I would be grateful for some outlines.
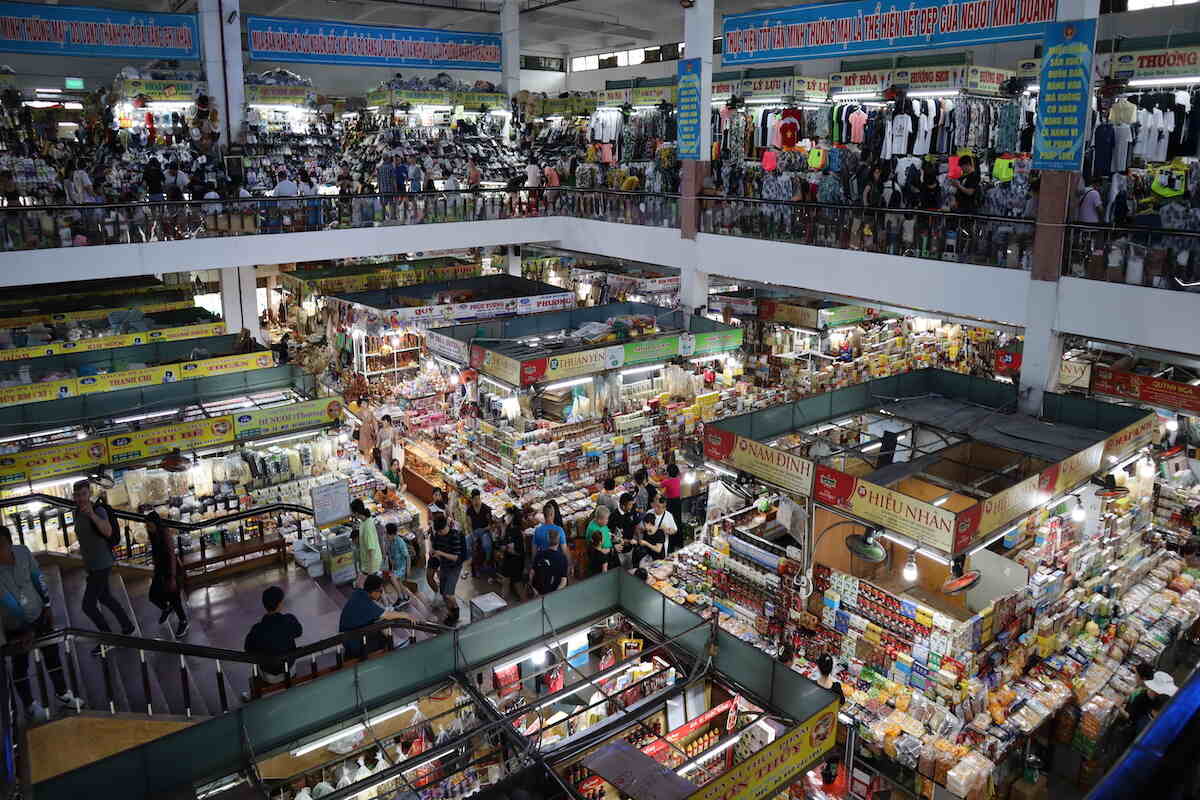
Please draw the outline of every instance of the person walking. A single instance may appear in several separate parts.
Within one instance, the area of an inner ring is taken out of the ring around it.
[[[184,574],[171,534],[171,529],[164,524],[156,512],[152,511],[147,516],[147,533],[151,547],[154,572],[148,596],[151,602],[161,610],[159,625],[164,624],[172,612],[177,616],[177,626],[173,634],[180,639],[188,632],[190,624],[182,599],[183,578]]]
[[[53,627],[49,594],[37,563],[27,547],[13,544],[11,531],[5,526],[0,526],[0,630],[0,646],[20,642],[31,643],[35,637],[51,634]],[[13,686],[28,712],[30,721],[47,721],[50,713],[34,700],[29,675],[29,648],[11,655]],[[64,705],[73,705],[77,700],[67,686],[58,645],[51,644],[40,648],[40,655],[53,684],[56,698]]]
[[[610,557],[613,552],[611,531],[609,525],[610,512],[607,506],[598,505],[595,511],[593,520],[587,526],[586,535],[590,549],[589,554],[589,569],[591,576],[607,571],[610,565]]]
[[[501,593],[503,597],[510,588],[519,601],[524,599],[525,569],[525,561],[526,549],[523,530],[521,526],[521,512],[516,506],[509,506],[504,510],[501,535],[495,545],[499,555],[501,580],[502,584]]]
[[[91,495],[91,485],[86,479],[74,483],[73,489],[75,532],[84,566],[87,573],[86,586],[82,602],[82,609],[99,631],[107,633],[112,631],[98,606],[104,605],[112,614],[120,626],[122,635],[129,636],[135,632],[136,628],[126,611],[112,595],[109,576],[116,561],[111,550],[117,539],[115,529],[105,509],[94,506]],[[92,652],[99,656],[103,645],[97,645]]]
[[[538,552],[534,557],[533,564],[531,585],[535,595],[544,595],[559,590],[567,585],[567,561],[560,549],[558,544],[554,543],[549,547]]]
[[[382,605],[383,589],[383,579],[377,575],[367,575],[362,581],[361,588],[355,588],[343,609],[339,621],[339,632],[348,632],[368,627],[382,621],[391,621],[405,619],[413,621],[411,616],[387,609]],[[387,648],[390,632],[376,631],[355,639],[347,640],[344,644],[346,658],[362,658],[373,652]]]
[[[445,515],[439,514],[434,518],[433,525],[434,530],[431,548],[431,557],[437,559],[437,569],[438,591],[449,611],[444,623],[451,628],[457,626],[460,618],[460,610],[455,592],[465,559],[466,546],[463,534],[451,526]]]
[[[289,664],[280,657],[296,649],[296,642],[303,634],[303,627],[294,615],[283,611],[285,593],[279,586],[271,586],[262,592],[262,603],[266,613],[249,631],[244,642],[244,649],[247,654],[265,659],[259,666],[259,674],[263,681],[269,684],[283,683],[295,664]],[[243,693],[242,698],[246,703],[251,699],[248,694]]]

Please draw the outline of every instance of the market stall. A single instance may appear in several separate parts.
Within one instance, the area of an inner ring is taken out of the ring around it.
[[[548,282],[574,292],[583,305],[599,305],[618,302],[640,302],[671,308],[678,304],[679,280],[678,271],[672,268],[600,257],[587,254],[540,248],[525,248],[522,253],[522,272],[525,277]]]
[[[331,119],[319,113],[316,92],[311,79],[284,69],[276,69],[246,76],[244,91],[246,106],[244,152],[240,165],[244,185],[252,191],[268,191],[274,187],[280,170],[286,171],[293,180],[300,184],[302,174],[308,176],[308,182],[322,194],[335,193],[340,132]]]
[[[715,468],[763,484],[757,491],[739,481],[710,489],[709,525],[700,541],[679,552],[656,587],[681,602],[714,609],[724,627],[816,678],[818,656],[831,653],[848,701],[841,711],[855,721],[855,750],[864,744],[873,770],[910,792],[971,798],[985,786],[1006,787],[1020,778],[1029,741],[1044,749],[1061,742],[1075,755],[1055,760],[1066,779],[1090,783],[1113,748],[1123,747],[1116,711],[1135,686],[1131,668],[1139,662],[1169,667],[1174,638],[1200,615],[1200,602],[1182,562],[1147,536],[1153,499],[1152,464],[1144,454],[1154,428],[1152,415],[1099,403],[1069,407],[1048,396],[1043,419],[1007,417],[997,424],[988,409],[1012,390],[932,369],[705,426],[706,453]]]

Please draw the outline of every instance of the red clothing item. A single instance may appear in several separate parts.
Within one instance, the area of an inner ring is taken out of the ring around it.
[[[560,178],[556,170],[552,167],[547,166],[544,171],[544,185],[548,187],[560,187]]]
[[[661,482],[663,494],[667,499],[678,499],[681,495],[681,477],[665,477]]]

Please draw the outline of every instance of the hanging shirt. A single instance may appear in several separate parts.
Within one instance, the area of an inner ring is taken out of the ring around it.
[[[921,114],[917,120],[917,126],[915,142],[913,148],[913,155],[927,155],[930,151],[930,146],[933,127],[933,120],[931,115],[927,114]]]
[[[864,141],[864,129],[868,119],[868,115],[861,109],[857,109],[850,114],[849,119],[851,130],[850,142],[860,144]]]
[[[908,138],[913,130],[913,118],[907,114],[898,114],[893,117],[889,131],[889,136],[891,141],[890,156],[898,156],[906,153],[908,149]]]
[[[1130,124],[1117,124],[1112,126],[1114,139],[1112,156],[1110,167],[1113,172],[1122,172],[1127,169],[1130,146],[1132,139],[1132,130]]]

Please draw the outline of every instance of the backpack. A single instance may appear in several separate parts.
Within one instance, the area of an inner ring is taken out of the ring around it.
[[[550,586],[553,568],[549,554],[550,551],[542,550],[534,559],[532,566],[533,575],[532,580],[533,587],[542,595],[556,588]]]

